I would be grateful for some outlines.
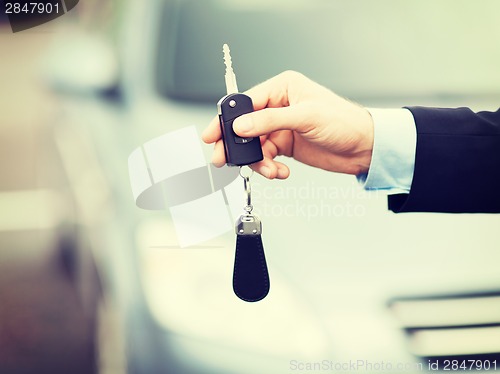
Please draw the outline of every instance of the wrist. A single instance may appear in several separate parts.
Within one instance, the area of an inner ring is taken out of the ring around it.
[[[355,164],[357,169],[355,174],[358,175],[368,172],[371,162],[373,150],[374,138],[374,123],[371,115],[369,111],[363,107],[358,107],[357,115],[354,121],[358,130],[358,138],[357,147],[354,153],[356,159]]]

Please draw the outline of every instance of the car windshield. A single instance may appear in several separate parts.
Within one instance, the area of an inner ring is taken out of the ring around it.
[[[240,89],[244,90],[282,71],[290,69],[299,71],[343,95],[356,100],[375,97],[389,99],[398,98],[480,96],[500,93],[500,46],[500,24],[497,16],[500,9],[500,3],[494,0],[483,0],[480,7],[474,2],[448,0],[436,2],[427,0],[406,2],[387,0],[375,2],[369,0],[347,1],[270,1],[185,0],[174,4],[166,2],[163,9],[156,67],[157,88],[161,94],[171,98],[198,101],[217,101],[224,93],[222,45],[228,43],[232,51],[234,67]]]

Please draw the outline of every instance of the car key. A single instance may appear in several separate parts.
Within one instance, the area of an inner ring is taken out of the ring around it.
[[[259,137],[241,137],[236,134],[233,129],[233,120],[242,115],[253,111],[253,104],[250,97],[238,92],[236,78],[232,66],[232,62],[228,45],[224,44],[223,49],[225,68],[225,79],[227,95],[221,98],[217,104],[219,119],[227,166],[242,166],[251,164],[263,160],[263,155]]]

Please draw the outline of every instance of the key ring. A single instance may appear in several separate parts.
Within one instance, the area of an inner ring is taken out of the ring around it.
[[[251,169],[250,168],[251,172],[249,175],[243,175],[241,171],[242,171],[242,167],[240,167],[239,175],[243,178],[244,182],[244,187],[246,195],[246,205],[244,209],[247,214],[250,214],[253,209],[253,207],[251,203],[251,189],[250,178],[253,174],[255,172]]]
[[[254,170],[248,167],[249,170],[251,171],[249,175],[245,176],[246,175],[242,174],[243,166],[240,166],[239,173],[239,174],[244,180],[247,176],[249,178],[253,176],[254,172]]]
[[[246,204],[247,204],[244,209],[247,213],[249,213],[253,210],[253,206],[251,204],[251,188],[250,181],[248,176],[247,176],[245,177],[244,178],[244,185],[246,196]]]

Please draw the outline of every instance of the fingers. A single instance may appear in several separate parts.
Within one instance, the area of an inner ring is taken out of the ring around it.
[[[255,111],[270,107],[278,108],[290,105],[291,99],[293,100],[294,92],[301,89],[310,80],[298,72],[292,71],[285,71],[259,84],[244,92],[246,94],[252,98]]]
[[[292,130],[300,132],[306,132],[310,129],[311,116],[311,112],[299,105],[291,107],[275,108],[268,108],[243,115],[235,119],[233,124],[233,128],[236,133],[243,137],[254,137],[269,134],[281,130]]]
[[[265,108],[279,108],[288,107],[292,102],[296,101],[296,96],[308,86],[314,83],[301,74],[293,71],[286,71],[244,92],[252,98],[254,109],[257,113]],[[212,119],[209,125],[204,131],[202,135],[203,141],[208,144],[213,143],[220,139],[221,135],[218,116]],[[288,128],[293,129],[295,124],[293,113],[290,113],[289,117],[283,118],[281,122],[275,122],[273,127]],[[259,115],[253,122],[269,119],[278,120],[286,112],[276,112],[276,115],[271,117],[271,113],[267,113],[270,117],[263,115]],[[259,135],[263,135],[265,130],[259,129]],[[242,132],[246,125],[240,124]],[[239,120],[234,122],[240,122]]]
[[[226,162],[223,142],[220,138],[215,144],[213,153],[212,158],[212,162],[214,166],[218,167],[222,167]]]
[[[258,173],[269,179],[286,179],[290,174],[289,168],[284,164],[273,159],[275,155],[273,150],[266,147],[263,148],[264,155],[264,159],[257,163],[250,165],[253,170]],[[222,167],[226,163],[224,151],[224,146],[222,140],[218,140],[215,144],[211,162],[217,167]]]
[[[261,162],[251,165],[252,169],[269,179],[286,179],[290,173],[289,167],[273,159],[279,154],[285,154],[292,153],[285,150],[289,148],[286,141],[280,143],[285,151],[279,149],[275,143],[267,144],[268,134],[284,129],[302,132],[308,130],[308,122],[310,115],[298,105],[290,106],[291,103],[297,103],[300,92],[312,82],[299,73],[289,71],[280,74],[244,92],[252,98],[255,112],[239,117],[234,121],[233,128],[238,135],[245,137],[254,137],[261,136],[260,140],[263,147],[264,158]],[[202,138],[205,143],[215,143],[212,162],[217,168],[225,164],[224,146],[221,139],[221,132],[218,117],[214,117],[202,134]]]
[[[269,105],[273,107],[280,107],[288,105],[287,94],[287,73],[285,72],[266,81],[256,86],[244,93],[251,97],[255,111],[265,108]],[[221,137],[220,125],[218,116],[215,116],[202,134],[202,140],[208,144],[218,141]]]
[[[221,139],[221,133],[218,115],[212,119],[212,120],[208,126],[203,132],[202,135],[202,139],[205,143],[210,144],[215,142]]]
[[[250,168],[256,172],[269,179],[286,179],[290,175],[290,171],[288,167],[284,164],[280,162],[274,160],[265,156],[263,160],[257,163],[250,165]]]

